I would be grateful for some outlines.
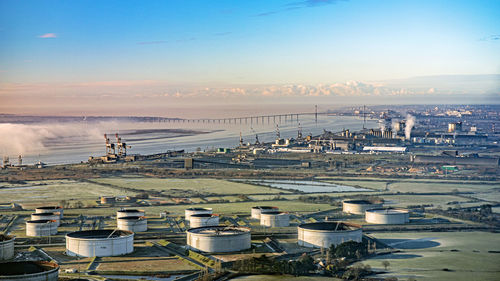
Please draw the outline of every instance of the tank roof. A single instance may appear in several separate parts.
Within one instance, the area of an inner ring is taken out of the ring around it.
[[[30,215],[35,216],[40,216],[55,215],[59,215],[59,213],[56,214],[55,212],[52,212],[48,213],[33,213]]]
[[[239,235],[247,233],[250,233],[250,229],[245,227],[229,226],[223,225],[220,225],[216,226],[207,226],[195,228],[188,229],[187,232],[196,234],[201,235],[211,236],[234,235]]]
[[[43,219],[45,220],[30,220],[25,223],[30,223],[39,224],[51,222],[56,222],[56,220],[49,220]]]
[[[191,217],[214,217],[219,215],[216,214],[193,214],[195,215],[191,215]]]
[[[194,211],[210,211],[214,209],[210,208],[205,208],[195,207],[191,207],[193,208],[189,208],[185,210]]]
[[[375,209],[371,209],[366,211],[367,212],[383,214],[399,214],[408,213],[409,211],[405,209],[389,208],[379,208]]]
[[[286,212],[278,211],[270,211],[268,212],[263,213],[260,215],[280,215],[287,214]]]
[[[117,211],[119,212],[129,213],[136,212],[144,212],[143,210],[133,209],[126,209],[122,210]]]
[[[53,209],[62,209],[62,207],[60,206],[41,206],[43,207],[38,207],[35,209],[44,209],[48,210]]]
[[[3,234],[0,234],[0,242],[7,241],[14,239],[14,237],[12,236],[7,235]]]
[[[118,218],[120,220],[138,220],[145,219],[145,217],[143,216],[127,216]]]
[[[6,262],[0,263],[0,276],[13,276],[20,275],[33,274],[40,273],[60,268],[56,263],[41,261],[20,261],[18,262]]]
[[[376,200],[358,199],[348,199],[343,201],[344,203],[353,204],[379,204],[384,203],[380,200]]]
[[[323,231],[330,231],[334,232],[343,231],[350,231],[355,230],[360,228],[360,226],[354,224],[343,222],[317,222],[315,223],[308,223],[299,225],[299,228],[310,230]]]
[[[252,209],[278,209],[278,207],[270,206],[256,206],[252,207]]]
[[[133,235],[133,232],[128,231],[124,230],[117,230],[108,229],[104,230],[95,230],[79,231],[70,233],[65,236],[72,238],[91,239],[100,239],[113,238],[122,237],[126,236]]]

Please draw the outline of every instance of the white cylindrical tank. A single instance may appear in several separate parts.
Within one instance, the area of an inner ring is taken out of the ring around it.
[[[298,227],[298,245],[306,247],[312,247],[327,248],[333,245],[337,245],[349,241],[362,242],[362,228],[356,225],[343,222],[318,222],[316,223],[311,223],[303,224]]]
[[[187,230],[187,244],[189,248],[205,252],[211,253],[234,252],[245,250],[251,248],[251,236],[249,228],[220,225],[218,226],[214,226],[194,228]]]
[[[57,234],[58,230],[57,221],[53,220],[31,220],[26,222],[26,236],[36,237],[40,237],[51,236]]]
[[[117,218],[117,228],[121,230],[124,230],[134,232],[143,232],[147,231],[147,220],[145,217],[133,216],[128,216],[130,217],[125,217]]]
[[[189,223],[191,215],[200,214],[211,214],[213,213],[213,209],[211,208],[189,208],[185,210],[185,221],[188,221]]]
[[[274,212],[269,212],[261,213],[260,216],[260,225],[270,227],[286,227],[290,225],[290,217],[288,213],[284,212],[276,211],[272,211]]]
[[[56,221],[57,226],[61,225],[60,224],[60,215],[57,213],[35,213],[31,214],[31,219],[32,221],[37,220],[52,220]]]
[[[409,211],[404,209],[386,208],[379,209],[375,209],[367,210],[365,214],[365,221],[369,223],[378,224],[404,224],[409,222]]]
[[[351,200],[344,200],[343,203],[343,212],[346,213],[364,215],[366,210],[380,208],[384,205],[382,201],[364,200],[349,199]]]
[[[134,240],[134,233],[129,231],[120,230],[114,229],[116,230],[94,230],[73,232],[66,235],[66,254],[70,256],[91,257],[119,256],[133,252],[134,248],[133,242]]]
[[[3,281],[58,281],[59,265],[55,263],[43,261],[18,261],[16,262],[10,262],[0,263],[0,280]]]
[[[278,207],[266,206],[256,206],[251,208],[251,218],[254,219],[260,220],[260,215],[262,214],[260,213],[280,211]]]
[[[190,228],[194,228],[208,226],[215,226],[219,225],[219,216],[216,214],[193,214],[195,215],[190,215],[190,220],[189,222]]]
[[[44,207],[39,207],[35,209],[35,213],[59,213],[61,220],[63,217],[63,207],[59,206],[42,206]]]
[[[11,236],[0,234],[0,261],[9,260],[13,258],[14,256],[14,243],[15,237]]]
[[[117,218],[134,216],[143,217],[145,216],[145,212],[144,210],[132,209],[123,209],[125,210],[121,210],[117,211]]]

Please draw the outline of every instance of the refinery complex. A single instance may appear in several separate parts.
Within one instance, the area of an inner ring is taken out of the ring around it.
[[[497,109],[429,106],[390,109],[362,106],[307,114],[289,114],[286,123],[279,123],[279,117],[259,117],[260,122],[271,122],[272,138],[258,131],[235,138],[233,144],[194,150],[182,147],[145,154],[134,151],[140,145],[130,133],[118,130],[101,135],[98,142],[99,149],[81,163],[67,164],[26,163],[21,155],[4,155],[0,172],[0,280],[160,280],[229,280],[252,276],[259,278],[306,276],[320,280],[332,277],[347,280],[453,280],[460,268],[473,265],[446,263],[445,255],[467,256],[474,255],[487,267],[480,280],[493,280],[497,273],[499,243],[482,241],[498,241],[500,173],[500,123]],[[306,133],[300,122],[339,117],[351,118],[363,128],[335,130],[324,128],[320,134]],[[147,119],[152,123],[214,122],[224,124],[224,119]],[[413,258],[418,264],[432,264],[438,269],[422,272],[407,271]],[[232,125],[258,121],[246,118],[232,119]]]

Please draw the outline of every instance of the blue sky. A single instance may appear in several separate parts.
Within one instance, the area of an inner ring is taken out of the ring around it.
[[[0,5],[0,100],[15,101],[14,93],[26,97],[37,92],[29,87],[40,89],[39,93],[52,92],[65,93],[64,88],[76,95],[93,95],[97,91],[127,93],[126,86],[134,85],[151,94],[166,93],[171,96],[188,88],[203,85],[214,87],[260,85],[302,84],[313,85],[354,81],[369,82],[437,75],[500,74],[500,1],[360,1],[297,0],[285,1],[143,1],[79,1],[1,0]],[[138,89],[129,91],[130,96],[137,94]]]

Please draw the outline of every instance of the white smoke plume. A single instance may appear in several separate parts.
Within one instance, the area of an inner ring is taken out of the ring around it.
[[[34,155],[47,152],[48,148],[47,144],[63,145],[73,138],[80,138],[84,140],[94,140],[98,138],[102,138],[103,128],[97,124],[90,125],[83,123],[38,124],[22,124],[0,123],[0,155],[8,155],[12,156],[21,155]]]
[[[382,132],[385,131],[386,127],[385,120],[379,120],[379,127]]]
[[[397,132],[396,127],[399,126],[399,122],[400,121],[396,120],[393,119],[391,123],[391,128],[393,133],[396,134]]]
[[[416,119],[415,118],[415,117],[409,114],[408,114],[406,118],[405,131],[405,135],[406,139],[409,139],[411,136],[411,131],[415,124]]]

